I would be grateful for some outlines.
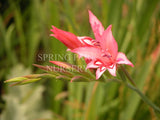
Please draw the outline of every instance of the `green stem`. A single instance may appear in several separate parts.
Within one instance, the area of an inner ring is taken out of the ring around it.
[[[121,68],[123,72],[124,72],[126,76],[132,84],[133,85],[136,87],[136,85],[134,81],[128,72],[124,67],[125,66],[121,65]]]
[[[133,85],[126,83],[128,82],[123,81],[123,84],[124,82],[126,86],[131,89],[135,91],[141,98],[144,102],[145,102],[157,112],[160,113],[160,108],[157,106],[151,101],[137,88],[135,83],[131,76],[130,75],[127,71],[123,66],[121,66],[122,70],[125,74],[126,76]],[[121,78],[123,79],[122,76]]]
[[[157,112],[160,113],[160,108],[157,106],[144,95],[139,89],[131,85],[126,83],[127,87],[135,91],[141,98],[144,102],[145,102]]]

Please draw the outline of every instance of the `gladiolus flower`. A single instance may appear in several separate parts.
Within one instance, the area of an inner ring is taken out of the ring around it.
[[[92,46],[96,43],[95,42],[92,38],[84,36],[80,37],[78,37],[72,33],[65,31],[59,29],[54,26],[52,26],[51,32],[53,32],[53,34],[49,35],[54,37],[56,38],[62,42],[67,48],[68,46],[69,51],[70,50],[80,47],[87,46]]]
[[[117,43],[114,38],[111,31],[112,25],[111,25],[105,30],[101,23],[94,14],[90,11],[89,12],[89,21],[90,23],[95,36],[95,40],[89,37],[77,37],[73,34],[65,31],[60,30],[57,28],[53,26],[53,29],[50,30],[55,34],[51,34],[51,36],[53,36],[58,39],[68,47],[71,51],[71,52],[76,53],[80,56],[86,57],[85,58],[87,62],[87,68],[97,68],[96,75],[96,79],[99,79],[102,74],[107,70],[109,71],[111,75],[116,76],[116,70],[117,64],[125,64],[129,65],[133,67],[133,64],[129,61],[124,53],[120,52],[118,52],[118,47]]]

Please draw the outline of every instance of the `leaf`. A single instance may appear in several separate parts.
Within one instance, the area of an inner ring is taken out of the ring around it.
[[[90,80],[88,80],[82,76],[74,76],[71,80],[71,82],[88,82]]]
[[[71,70],[75,70],[79,72],[83,72],[83,70],[78,68],[76,65],[73,65],[65,62],[57,61],[49,61],[52,63],[63,68]]]
[[[43,77],[41,76],[51,75],[49,74],[43,73],[45,74],[36,74],[26,75],[21,77],[17,77],[4,81],[6,83],[14,83],[12,84],[11,85],[11,86],[20,85],[31,83],[38,81]]]

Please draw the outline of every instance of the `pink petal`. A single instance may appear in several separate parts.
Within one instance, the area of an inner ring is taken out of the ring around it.
[[[112,25],[111,25],[103,32],[102,39],[100,42],[100,44],[103,50],[105,50],[105,51],[110,53],[110,54],[113,58],[114,60],[116,58],[118,51],[118,47],[117,43],[114,38],[112,34],[111,27],[112,29]]]
[[[105,67],[101,67],[103,68],[98,68],[96,72],[96,79],[99,79],[104,72],[105,72],[107,68]]]
[[[117,62],[115,63],[120,64],[126,64],[131,66],[134,67],[134,65],[129,61],[124,53],[120,52],[118,52],[117,58]]]
[[[100,66],[104,65],[103,64],[101,61],[95,61],[95,63],[93,64]]]
[[[88,63],[86,69],[91,68],[96,68],[100,66],[95,65],[95,61],[93,59],[92,61]]]
[[[85,60],[86,64],[90,63],[92,60],[93,59],[89,59],[85,58]]]
[[[94,44],[94,40],[90,37],[84,36],[80,36],[82,37],[77,37],[80,42],[85,46],[93,46]]]
[[[95,36],[96,40],[99,41],[104,31],[104,28],[102,24],[97,18],[91,11],[87,11],[89,12],[89,21],[90,23]]]
[[[112,76],[116,76],[116,65],[113,65],[112,68],[107,68],[109,72]]]
[[[72,69],[72,65],[68,63],[59,61],[48,61],[58,66],[68,69]]]
[[[66,52],[67,51],[71,51],[71,49],[67,48]]]
[[[76,48],[72,50],[71,51],[71,52],[76,53],[79,55],[89,59],[94,59],[102,57],[101,56],[101,49],[96,47],[78,47],[80,48]]]
[[[54,29],[50,29],[52,30],[50,31],[54,33],[49,36],[52,36],[58,39],[59,40],[70,49],[74,49],[75,48],[83,46],[82,45],[82,44],[77,38],[77,36],[76,36],[72,33],[61,30],[53,26],[51,27]]]

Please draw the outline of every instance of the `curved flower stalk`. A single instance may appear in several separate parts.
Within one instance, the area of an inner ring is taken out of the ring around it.
[[[89,37],[84,36],[82,37],[78,37],[73,34],[59,29],[53,26],[52,27],[51,31],[54,33],[50,35],[60,40],[64,45],[66,45],[71,52],[76,53],[81,57],[83,57],[86,59],[87,63],[87,68],[97,68],[96,75],[96,79],[99,79],[103,73],[107,70],[109,71],[111,75],[116,76],[116,72],[117,64],[125,64],[129,65],[133,67],[133,64],[129,61],[124,53],[118,52],[118,47],[117,43],[114,38],[111,31],[112,25],[111,25],[105,30],[101,23],[94,14],[90,11],[89,12],[89,21],[90,23],[95,36],[95,40]]]

